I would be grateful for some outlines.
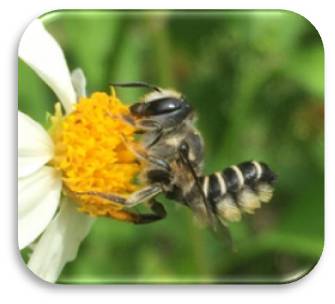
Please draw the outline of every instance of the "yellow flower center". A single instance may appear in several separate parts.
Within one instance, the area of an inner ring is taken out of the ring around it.
[[[121,103],[113,92],[111,96],[104,93],[97,92],[86,98],[81,98],[70,115],[62,116],[60,105],[56,106],[56,114],[51,118],[52,126],[50,132],[55,144],[55,156],[51,164],[56,168],[61,171],[66,191],[79,205],[79,210],[95,216],[107,216],[115,210],[122,209],[122,205],[113,202],[94,195],[79,195],[75,193],[91,191],[118,194],[122,196],[127,196],[138,188],[134,180],[140,170],[140,166],[133,155],[127,147],[128,143],[134,144],[134,128],[121,117],[129,115],[129,108]]]

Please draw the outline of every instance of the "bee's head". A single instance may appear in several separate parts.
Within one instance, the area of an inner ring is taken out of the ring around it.
[[[160,123],[163,128],[169,128],[180,124],[192,114],[193,110],[191,106],[185,99],[181,94],[171,90],[166,90],[160,89],[160,91],[154,91],[145,96],[142,102],[137,103],[133,104],[130,108],[131,113],[136,117],[141,118],[147,118],[152,119]]]
[[[152,92],[144,96],[143,100],[130,106],[130,113],[136,118],[143,119],[145,118],[154,120],[160,123],[162,128],[169,128],[177,126],[187,119],[192,118],[193,110],[191,106],[180,93],[172,90],[163,89],[141,82],[135,82],[137,83],[117,84],[115,86],[132,87],[144,87],[152,89]]]

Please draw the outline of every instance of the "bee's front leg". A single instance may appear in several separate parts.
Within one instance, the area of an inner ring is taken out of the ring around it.
[[[121,134],[121,137],[125,146],[126,146],[128,150],[132,152],[139,160],[144,160],[152,164],[156,165],[156,166],[165,170],[169,172],[171,171],[171,169],[167,161],[166,161],[162,159],[158,159],[152,156],[146,152],[146,148],[144,149],[135,144],[131,142],[128,142],[125,137]]]
[[[160,133],[162,130],[161,124],[157,121],[152,119],[145,118],[141,118],[143,119],[134,120],[134,127],[136,128],[136,132],[138,133],[142,133],[155,132]]]
[[[132,126],[136,129],[135,133],[140,134],[150,133],[153,134],[153,138],[152,138],[151,142],[145,145],[145,148],[149,148],[153,146],[161,137],[163,133],[163,129],[161,125],[158,121],[151,119],[146,118],[136,119],[130,116],[122,116],[121,119],[128,124]]]
[[[113,119],[121,119],[123,122],[132,126],[136,129],[135,133],[139,133],[141,134],[151,132],[161,132],[162,128],[161,124],[157,121],[152,119],[146,118],[134,118],[133,116],[129,115],[116,115],[112,114],[109,112],[107,112],[107,115]]]
[[[160,123],[157,121],[150,119],[145,118],[135,121],[135,123],[136,133],[141,134],[147,133],[151,133],[152,137],[150,142],[145,144],[145,148],[147,149],[155,145],[163,135],[163,129]]]

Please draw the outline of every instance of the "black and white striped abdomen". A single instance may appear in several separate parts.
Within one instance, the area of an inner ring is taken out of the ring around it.
[[[275,174],[271,170],[267,165],[261,162],[253,161],[248,161],[230,167],[225,169],[221,172],[217,172],[201,178],[202,187],[204,193],[211,205],[214,211],[222,220],[233,221],[240,221],[242,211],[243,212],[252,214],[256,209],[261,207],[262,202],[266,203],[271,200],[273,192],[273,188],[272,186],[276,178]]]

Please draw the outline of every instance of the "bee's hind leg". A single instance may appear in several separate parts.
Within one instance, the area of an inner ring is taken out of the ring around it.
[[[136,224],[148,224],[162,219],[166,217],[166,212],[164,207],[158,202],[153,199],[148,203],[150,203],[150,207],[153,213],[143,214],[139,213],[131,212],[127,210],[109,210],[109,211],[106,216],[114,219],[119,221],[123,221],[130,222]]]
[[[125,206],[123,207],[132,207],[137,205],[145,201],[147,201],[151,199],[155,196],[162,191],[162,190],[159,184],[152,184],[133,193],[128,197],[126,198],[117,194],[93,191],[77,192],[71,192],[75,195],[88,195],[95,196],[114,202],[115,202]]]
[[[162,219],[166,217],[166,213],[165,209],[162,204],[156,201],[153,197],[161,192],[161,188],[157,184],[153,184],[134,193],[127,198],[114,194],[109,193],[97,192],[93,191],[81,192],[74,192],[75,195],[88,195],[97,196],[123,205],[126,207],[132,207],[141,203],[141,202],[148,201],[150,208],[153,213],[144,214],[132,212],[123,209],[119,210],[110,210],[107,216],[120,221],[126,221],[131,222],[135,224],[145,224],[157,221]]]
[[[107,216],[119,221],[123,221],[130,222],[136,224],[147,224],[158,221],[165,218],[166,216],[166,211],[164,207],[160,203],[153,199],[152,198],[149,202],[152,213],[145,214],[132,212],[125,210],[112,210],[109,212]]]
[[[139,214],[141,213],[136,214],[137,217],[135,221],[133,222],[136,224],[146,224],[154,222],[165,218],[167,214],[165,209],[163,205],[162,204],[158,202],[157,202],[154,198],[149,201],[150,207],[153,213],[149,214]]]

